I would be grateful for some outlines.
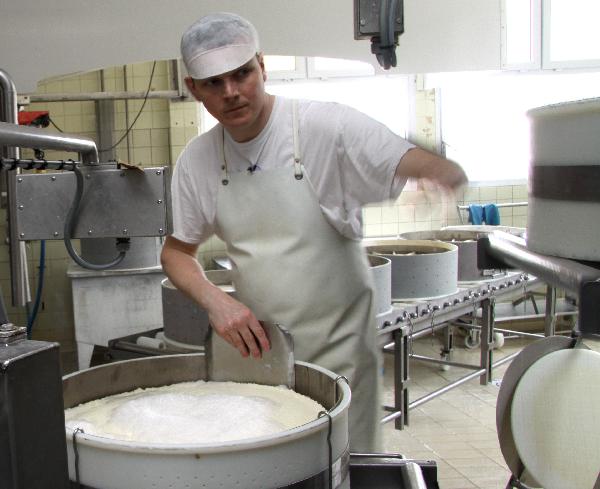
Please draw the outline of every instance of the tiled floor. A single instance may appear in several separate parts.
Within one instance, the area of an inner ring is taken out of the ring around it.
[[[400,453],[409,458],[435,460],[438,467],[438,478],[441,489],[505,489],[510,474],[501,452],[496,432],[495,409],[499,383],[509,364],[505,364],[493,371],[494,382],[485,386],[479,385],[479,378],[474,379],[410,411],[410,424],[402,431],[395,429],[393,421],[384,425],[384,447],[386,452]],[[435,365],[412,361],[410,368],[412,384],[409,393],[411,402],[465,374],[466,370],[453,367],[446,371]],[[436,338],[427,337],[416,341],[413,346],[414,352],[438,358],[441,342]],[[460,346],[454,349],[453,360],[464,363],[479,363],[479,349],[468,350]],[[530,340],[508,339],[501,350],[494,350],[494,358],[498,359],[525,346]],[[392,405],[392,358],[386,358],[385,381],[386,404]],[[600,350],[600,342],[591,342],[586,340],[586,344],[596,350]]]

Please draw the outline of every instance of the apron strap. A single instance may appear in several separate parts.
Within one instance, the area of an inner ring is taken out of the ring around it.
[[[228,185],[229,181],[228,173],[227,168],[227,163],[225,155],[225,131],[223,126],[221,124],[221,154],[222,158],[221,173],[221,183],[224,185]]]
[[[299,141],[298,118],[298,112],[297,101],[293,99],[292,106],[292,117],[293,135],[294,157],[294,174],[296,179],[299,180],[303,178],[303,174],[301,162]],[[224,185],[228,185],[229,181],[226,157],[225,156],[225,131],[223,126],[221,126],[221,154],[222,158],[221,173],[221,183]]]
[[[298,181],[303,178],[303,174],[301,165],[298,124],[298,112],[297,101],[293,99],[292,106],[292,116],[293,132],[294,154],[294,171],[295,177]]]

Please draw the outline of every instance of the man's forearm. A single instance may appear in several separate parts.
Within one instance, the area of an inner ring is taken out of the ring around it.
[[[164,271],[174,286],[199,304],[208,314],[210,324],[216,332],[238,350],[244,356],[252,355],[257,358],[261,356],[261,351],[268,351],[270,347],[269,341],[263,328],[250,309],[230,296],[208,280],[201,265],[196,258],[197,246],[191,245],[169,237],[166,241],[161,254],[161,260]]]
[[[161,254],[161,261],[163,270],[173,285],[179,290],[199,304],[205,309],[208,309],[215,286],[208,280],[201,265],[194,255],[172,246],[167,242]]]
[[[420,148],[415,148],[408,151],[401,159],[396,170],[395,178],[402,179],[410,178],[430,180],[446,188],[455,189],[467,183],[467,178],[462,168],[454,162],[435,154]]]

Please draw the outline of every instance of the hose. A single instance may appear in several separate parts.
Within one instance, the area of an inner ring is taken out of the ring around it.
[[[46,245],[45,240],[40,240],[40,247],[39,274],[35,300],[34,305],[31,311],[28,315],[27,328],[27,338],[31,339],[34,321],[35,321],[40,306],[43,288],[45,267],[45,263]]]
[[[379,45],[375,53],[379,63],[385,70],[396,66],[397,62],[395,50],[396,45],[395,32],[395,20],[398,3],[398,0],[381,0],[379,18]]]
[[[79,167],[75,165],[73,169],[76,179],[76,189],[75,196],[67,214],[65,221],[63,242],[70,256],[78,265],[84,268],[92,270],[104,270],[117,265],[123,260],[129,247],[129,239],[117,238],[117,250],[119,254],[113,261],[105,264],[93,264],[86,261],[76,253],[72,245],[71,240],[75,229],[77,214],[83,194],[84,182],[84,177]]]

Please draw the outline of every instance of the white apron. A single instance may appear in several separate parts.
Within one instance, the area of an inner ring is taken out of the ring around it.
[[[343,236],[326,221],[314,190],[300,161],[296,109],[295,104],[290,122],[293,135],[295,159],[283,167],[253,172],[228,173],[223,145],[223,175],[217,198],[216,222],[219,233],[224,239],[233,268],[233,279],[238,299],[253,311],[257,319],[279,323],[293,334],[296,359],[320,365],[349,379],[352,392],[352,399],[349,414],[350,448],[352,452],[373,452],[379,450],[380,388],[381,355],[376,346],[375,314],[372,304],[373,291],[366,255],[360,244]]]

